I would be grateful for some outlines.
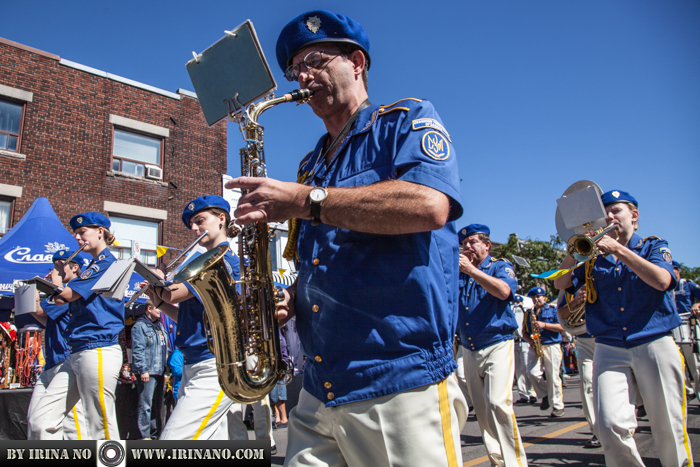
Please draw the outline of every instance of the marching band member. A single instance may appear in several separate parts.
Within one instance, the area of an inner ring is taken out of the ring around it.
[[[459,231],[458,235],[462,250],[459,259],[460,276],[459,280],[460,290],[458,329],[461,339],[466,383],[489,458],[492,464],[514,466],[518,465],[527,466],[527,461],[512,405],[512,386],[514,375],[514,364],[513,333],[517,328],[517,322],[509,304],[518,286],[512,264],[506,260],[492,258],[489,253],[491,247],[490,230],[486,225],[472,224]]]
[[[593,373],[595,431],[603,445],[607,466],[644,466],[633,437],[637,425],[634,405],[631,399],[638,389],[645,401],[654,401],[645,405],[655,446],[663,466],[692,466],[692,456],[686,425],[686,403],[683,379],[684,363],[671,335],[671,330],[681,324],[670,292],[676,285],[672,267],[672,257],[666,241],[656,237],[641,238],[636,232],[639,216],[638,203],[629,193],[613,190],[603,194],[601,198],[607,214],[607,222],[618,227],[617,240],[609,233],[597,241],[597,249],[604,254],[557,279],[554,284],[560,290],[587,284],[586,328],[596,340]],[[575,265],[576,261],[568,254],[561,266],[562,270]]]
[[[451,141],[431,103],[417,99],[404,99],[387,106],[369,104],[366,86],[369,63],[369,40],[363,27],[348,16],[317,9],[300,15],[284,26],[277,43],[277,59],[287,78],[314,92],[309,104],[328,130],[301,163],[299,183],[287,183],[264,177],[239,177],[226,183],[227,188],[245,188],[250,191],[239,199],[236,223],[283,221],[292,218],[299,239],[289,243],[298,250],[299,274],[296,283],[285,290],[287,311],[279,309],[282,320],[297,314],[297,327],[307,357],[302,392],[289,417],[289,441],[285,465],[444,466],[461,464],[460,433],[468,412],[454,376],[453,345],[458,294],[458,249],[454,221],[462,212],[457,161]]]
[[[537,402],[537,397],[532,384],[528,371],[528,362],[530,350],[530,346],[526,340],[522,337],[522,325],[525,314],[524,303],[524,299],[522,295],[515,295],[513,302],[511,306],[518,326],[514,333],[514,378],[520,397],[520,399],[513,404],[533,404]]]
[[[562,384],[560,374],[562,355],[561,345],[562,339],[560,334],[563,330],[557,319],[556,308],[547,303],[545,290],[540,287],[533,287],[527,294],[533,301],[534,307],[532,312],[536,314],[536,318],[540,329],[540,338],[544,354],[542,360],[546,375],[546,382],[539,367],[539,363],[530,366],[530,376],[538,394],[546,394],[540,406],[540,410],[546,410],[552,405],[551,417],[562,417],[565,413],[562,395]],[[528,333],[524,333],[525,338],[531,344],[531,339]]]
[[[184,363],[178,401],[159,439],[177,440],[227,439],[226,416],[233,403],[219,386],[215,356],[209,351],[203,319],[204,307],[192,286],[188,282],[170,286],[170,291],[160,288],[149,288],[149,294],[154,296],[154,303],[178,324],[175,344],[183,353]],[[236,236],[230,225],[229,203],[220,196],[207,195],[198,197],[186,205],[182,215],[183,224],[197,237],[207,229],[209,234],[200,241],[199,245],[209,250],[222,245],[228,245],[227,236]],[[229,272],[235,280],[239,279],[239,260],[229,250],[224,257]],[[177,308],[171,304],[180,304]]]
[[[593,436],[586,443],[585,448],[598,448],[602,446],[596,435],[594,430],[595,422],[595,417],[593,409],[593,387],[592,383],[593,365],[593,360],[595,349],[595,339],[588,332],[584,332],[575,336],[576,340],[576,346],[577,364],[581,382],[580,386],[580,390],[583,412]],[[561,301],[558,305],[557,311],[560,321],[568,319],[571,314],[571,310],[575,310],[586,301],[586,286],[584,285],[577,292],[574,296],[568,299],[569,294],[565,291]]]
[[[88,439],[119,439],[115,408],[115,391],[123,357],[118,341],[119,332],[124,328],[124,309],[122,300],[107,299],[91,290],[97,281],[116,260],[108,248],[115,240],[109,229],[111,224],[108,218],[97,212],[89,212],[72,217],[70,224],[80,245],[88,244],[83,251],[94,257],[87,269],[63,288],[60,278],[52,275],[52,281],[56,286],[57,298],[70,303],[67,327],[68,341],[71,352],[49,385],[44,395],[32,412],[35,422],[31,427],[33,439],[61,439],[63,419],[81,398],[88,422]]]
[[[38,422],[32,413],[44,394],[51,381],[60,370],[61,366],[71,353],[67,341],[67,331],[69,316],[69,305],[61,300],[56,301],[52,296],[40,301],[37,294],[37,311],[31,314],[45,327],[44,337],[45,341],[44,352],[46,364],[33,390],[27,413],[28,427],[28,440],[38,432],[31,427]],[[65,263],[65,259],[69,258],[72,253],[68,250],[60,250],[55,252],[52,259],[54,267],[50,274],[59,276],[56,280],[66,284],[78,277],[81,270],[80,256],[75,257],[70,263]],[[67,414],[63,424],[63,438],[70,440],[81,440],[87,433],[87,424],[80,400]]]
[[[680,263],[674,260],[672,263],[677,285],[673,292],[674,297],[677,310],[680,315],[690,316],[690,314],[697,316],[700,309],[700,302],[694,303],[696,300],[700,300],[700,287],[692,281],[680,278],[681,268]],[[689,401],[697,397],[697,392],[700,387],[699,379],[700,377],[700,354],[694,353],[693,348],[693,339],[700,338],[699,331],[697,325],[690,324],[691,320],[683,320],[682,327],[687,325],[690,334],[686,337],[691,340],[690,344],[681,342],[677,342],[678,346],[681,350],[689,373],[696,387],[686,378],[686,391]]]

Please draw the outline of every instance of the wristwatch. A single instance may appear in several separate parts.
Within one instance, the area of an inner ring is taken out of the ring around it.
[[[328,197],[328,192],[326,188],[322,187],[316,187],[311,190],[309,197],[310,197],[310,214],[312,218],[311,225],[314,226],[318,226],[321,222],[320,215],[321,217],[321,207],[323,203]]]

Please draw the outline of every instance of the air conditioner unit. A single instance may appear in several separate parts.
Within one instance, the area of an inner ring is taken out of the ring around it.
[[[145,165],[146,171],[146,178],[152,179],[161,180],[163,179],[163,175],[162,170],[159,166]]]

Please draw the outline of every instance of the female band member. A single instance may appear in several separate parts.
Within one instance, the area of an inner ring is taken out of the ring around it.
[[[227,439],[228,433],[225,424],[219,429],[233,403],[219,387],[215,357],[208,349],[203,319],[204,308],[195,291],[188,283],[172,285],[169,291],[161,288],[149,289],[149,294],[153,296],[154,303],[178,324],[175,344],[183,353],[184,363],[181,383],[177,404],[162,433],[160,439],[188,440],[193,439]],[[183,222],[197,237],[207,229],[209,233],[200,241],[199,245],[209,250],[221,245],[228,245],[227,236],[236,236],[235,227],[230,227],[229,203],[221,197],[208,195],[196,198],[185,207],[182,217]],[[224,258],[229,267],[227,269],[236,281],[239,277],[239,261],[229,250]],[[169,304],[179,304],[179,309],[175,307]]]
[[[69,412],[81,398],[89,424],[88,439],[119,439],[115,409],[115,393],[118,375],[122,364],[122,350],[118,343],[118,336],[124,325],[124,308],[121,300],[107,299],[91,290],[97,281],[116,260],[107,247],[115,240],[109,229],[111,224],[108,218],[96,212],[89,212],[72,217],[70,224],[80,245],[88,244],[82,251],[94,257],[88,268],[63,288],[60,279],[52,278],[58,298],[69,303],[69,319],[66,330],[70,354],[47,388],[44,395],[32,413],[35,423],[31,426],[33,439],[62,439],[62,423]]]
[[[55,375],[59,372],[63,363],[71,353],[66,338],[69,318],[69,305],[61,300],[55,300],[53,296],[40,300],[37,291],[37,311],[31,314],[45,327],[45,344],[44,348],[46,363],[40,377],[33,390],[27,414],[29,436],[37,432],[31,428],[38,421],[32,412],[38,404]],[[80,273],[82,264],[82,259],[79,255],[66,264],[64,260],[69,258],[72,253],[68,250],[59,250],[53,256],[54,269],[51,270],[50,275],[59,276],[53,281],[61,281],[64,285],[77,278]],[[63,424],[63,430],[64,438],[70,440],[81,440],[87,433],[87,426],[82,403],[78,402],[68,413]]]
[[[638,203],[629,193],[617,190],[604,193],[601,198],[607,214],[607,223],[618,226],[618,232],[612,231],[598,241],[597,247],[603,254],[555,281],[556,288],[572,290],[585,283],[587,287],[586,320],[587,331],[597,339],[593,367],[594,413],[596,432],[605,450],[606,466],[644,466],[632,436],[637,426],[633,398],[638,389],[645,401],[655,401],[646,405],[655,446],[663,466],[692,466],[692,458],[686,423],[686,406],[683,371],[684,363],[671,335],[671,330],[681,324],[670,293],[677,283],[673,275],[671,254],[667,242],[657,237],[643,238],[636,234],[639,216]],[[560,267],[567,268],[575,265],[575,260],[568,255]]]

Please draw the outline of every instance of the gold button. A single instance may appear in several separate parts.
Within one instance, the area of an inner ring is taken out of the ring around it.
[[[615,268],[615,271],[618,272],[619,272],[619,268]]]
[[[623,327],[623,331],[627,331],[627,328],[625,327]]]
[[[468,340],[471,340],[471,338],[468,338]]]
[[[313,305],[312,308],[313,312],[318,312],[319,310],[319,306],[317,305]]]
[[[69,315],[69,317],[72,317],[73,316],[71,312]]]
[[[330,400],[334,399],[334,393],[332,392],[330,392],[327,394],[327,398]]]
[[[623,289],[620,287],[618,287],[618,291],[621,291]]]
[[[321,262],[320,261],[318,258],[314,258],[312,262],[314,266],[315,265],[317,265]]]
[[[316,356],[315,359],[316,362],[321,362],[322,360],[323,359],[319,356]]]
[[[465,310],[469,310],[469,308],[467,307],[465,307]]]
[[[470,324],[467,322],[466,325],[467,326]]]
[[[69,328],[65,328],[67,329],[64,331],[69,332]]]
[[[180,335],[180,331],[179,332],[178,330],[177,335]]]
[[[324,386],[326,389],[330,389],[332,386],[333,385],[329,382],[325,382],[324,385]]]
[[[622,308],[621,306],[621,311],[625,311],[623,306]]]

